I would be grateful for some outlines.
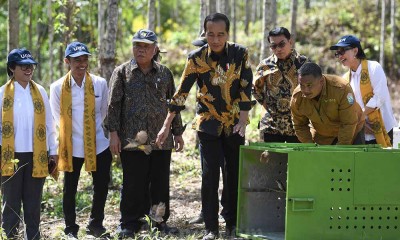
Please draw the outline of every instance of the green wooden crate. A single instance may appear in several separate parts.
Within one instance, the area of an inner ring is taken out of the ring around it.
[[[253,239],[287,240],[306,239],[340,240],[400,239],[400,150],[381,149],[378,145],[348,146],[319,146],[308,144],[256,143],[249,146],[242,146],[240,154],[237,233],[241,237]],[[267,149],[270,161],[266,164],[260,162],[260,156]]]

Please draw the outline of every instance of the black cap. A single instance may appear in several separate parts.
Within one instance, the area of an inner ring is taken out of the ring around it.
[[[67,47],[65,51],[65,58],[70,57],[74,57],[72,58],[78,57],[84,55],[91,55],[86,45],[82,43],[78,42],[71,42]]]

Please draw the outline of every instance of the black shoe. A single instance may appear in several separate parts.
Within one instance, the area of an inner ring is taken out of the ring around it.
[[[226,226],[225,230],[225,234],[224,237],[228,239],[233,238],[237,237],[236,236],[236,226],[232,225],[233,226]]]
[[[86,228],[86,234],[89,235],[93,236],[97,238],[111,238],[110,233],[107,232],[106,228],[105,228],[102,226],[96,226],[88,225]]]
[[[165,223],[167,222],[160,222],[162,223],[157,223],[155,226],[157,229],[159,231],[166,234],[178,234],[179,232],[178,228],[174,227],[170,227]]]
[[[135,236],[135,235],[134,231],[126,228],[123,228],[123,229],[119,226],[117,230],[118,239],[130,238],[134,238]]]
[[[218,234],[219,235],[217,231],[211,231],[207,230],[205,235],[203,236],[202,240],[212,240],[217,239],[219,238]]]
[[[196,217],[193,218],[187,223],[192,224],[202,224],[204,221],[203,214],[201,211],[200,214]]]

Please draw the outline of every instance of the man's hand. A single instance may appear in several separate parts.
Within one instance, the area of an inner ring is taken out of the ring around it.
[[[110,132],[110,150],[114,157],[115,155],[119,156],[119,154],[121,151],[121,142],[118,136],[117,131],[112,131],[114,132]]]
[[[164,125],[162,126],[164,127],[162,127],[157,135],[157,139],[156,139],[155,143],[158,147],[159,149],[160,147],[161,150],[162,146],[167,138],[169,134],[170,129],[169,125],[168,127]]]
[[[241,136],[244,137],[245,135],[247,123],[248,117],[248,111],[240,111],[239,120],[238,124],[236,124],[233,128],[233,133],[237,133]]]
[[[184,145],[184,141],[181,135],[179,136],[174,136],[175,147],[175,151],[178,152],[179,152],[183,149]]]

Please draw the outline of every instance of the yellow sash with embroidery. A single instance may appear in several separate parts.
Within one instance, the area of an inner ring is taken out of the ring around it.
[[[378,109],[368,114],[368,118],[370,126],[375,136],[377,143],[384,147],[391,147],[390,138],[385,128],[383,119],[381,113],[379,109]],[[368,68],[368,64],[367,60],[361,60],[361,67],[362,65],[360,80],[360,90],[365,107],[368,102],[373,96],[373,91],[369,75]],[[349,82],[351,79],[351,70],[349,70]]]
[[[72,106],[71,83],[71,72],[68,72],[64,79],[61,92],[60,109],[60,123],[59,148],[58,152],[59,154],[58,169],[61,171],[73,172],[72,157]],[[84,130],[83,134],[84,138],[84,152],[85,170],[90,172],[92,171],[96,171],[96,153],[95,110],[95,99],[93,83],[90,74],[86,73],[84,88],[84,115],[83,122]]]
[[[34,112],[33,146],[33,166],[32,177],[40,178],[48,176],[48,160],[47,153],[46,130],[46,117],[44,104],[41,93],[36,85],[32,80],[29,84],[33,102]],[[13,163],[15,149],[14,128],[14,89],[15,91],[14,79],[10,79],[6,84],[3,100],[2,115],[2,135],[1,166],[2,176],[10,176],[14,174],[17,165]]]

